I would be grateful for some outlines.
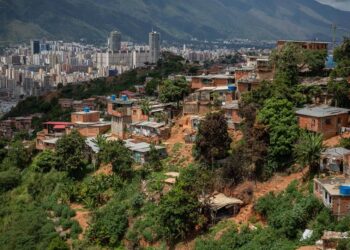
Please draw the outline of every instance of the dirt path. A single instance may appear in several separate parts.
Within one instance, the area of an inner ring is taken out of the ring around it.
[[[262,183],[260,182],[256,183],[252,182],[247,182],[243,183],[233,190],[233,191],[230,195],[234,197],[239,197],[243,192],[249,188],[253,191],[253,197],[250,203],[241,209],[238,215],[232,218],[237,224],[241,224],[248,223],[253,216],[257,217],[253,209],[253,205],[256,200],[270,192],[274,192],[278,193],[286,189],[290,183],[294,180],[300,180],[303,178],[304,172],[299,172],[286,176],[276,175],[271,179],[267,182]]]
[[[192,132],[191,129],[190,120],[190,116],[184,116],[179,119],[178,119],[174,125],[171,130],[171,135],[169,139],[165,141],[164,145],[165,144],[170,155],[170,156],[174,156],[176,158],[180,157],[186,159],[186,163],[190,163],[193,162],[193,158],[192,153],[193,144],[187,143],[185,141],[184,137],[186,133]],[[172,150],[176,144],[181,144],[179,151],[175,153],[177,155],[173,155],[174,153]]]
[[[324,141],[324,145],[327,147],[334,147],[339,145],[342,138],[350,138],[350,132],[345,132],[347,133],[330,138]]]
[[[84,234],[89,225],[90,216],[90,212],[84,208],[81,204],[73,203],[72,203],[70,207],[74,210],[76,211],[76,215],[71,219],[73,219],[77,221],[81,227],[83,232],[79,235],[79,240],[83,240]]]

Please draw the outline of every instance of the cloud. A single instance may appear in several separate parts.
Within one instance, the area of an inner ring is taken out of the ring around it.
[[[350,0],[316,0],[319,2],[323,4],[329,5],[335,8],[346,11],[350,11]]]

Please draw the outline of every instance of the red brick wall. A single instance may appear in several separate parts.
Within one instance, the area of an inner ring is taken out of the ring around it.
[[[324,138],[329,138],[337,135],[338,134],[341,127],[346,127],[348,124],[348,116],[347,114],[343,114],[338,116],[333,116],[325,118],[316,118],[304,116],[298,116],[298,123],[300,128],[306,129],[310,131],[321,133],[324,135]],[[330,124],[326,124],[326,119],[330,119]],[[338,121],[339,118],[339,123]]]
[[[332,199],[332,213],[337,216],[340,217],[346,216],[346,215],[350,214],[350,197],[338,196],[333,196]]]
[[[84,113],[73,113],[71,116],[71,121],[72,123],[83,122],[98,122],[100,118],[100,113],[98,112],[88,112]]]

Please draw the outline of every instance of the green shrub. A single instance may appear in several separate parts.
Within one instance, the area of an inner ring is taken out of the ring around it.
[[[8,191],[14,188],[19,185],[21,180],[21,177],[20,172],[13,168],[6,171],[0,172],[0,193]]]
[[[73,220],[72,222],[71,229],[71,236],[73,239],[77,239],[80,233],[82,233],[82,229],[77,221]]]

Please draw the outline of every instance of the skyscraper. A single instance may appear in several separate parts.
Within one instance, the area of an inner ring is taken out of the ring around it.
[[[31,49],[32,55],[37,54],[41,53],[40,52],[40,41],[38,40],[31,40]]]
[[[159,60],[160,56],[160,34],[154,31],[153,31],[149,33],[149,41],[150,53],[151,63],[155,63]]]
[[[112,31],[108,40],[109,46],[109,51],[113,52],[113,53],[117,52],[121,50],[121,33],[117,31]]]

